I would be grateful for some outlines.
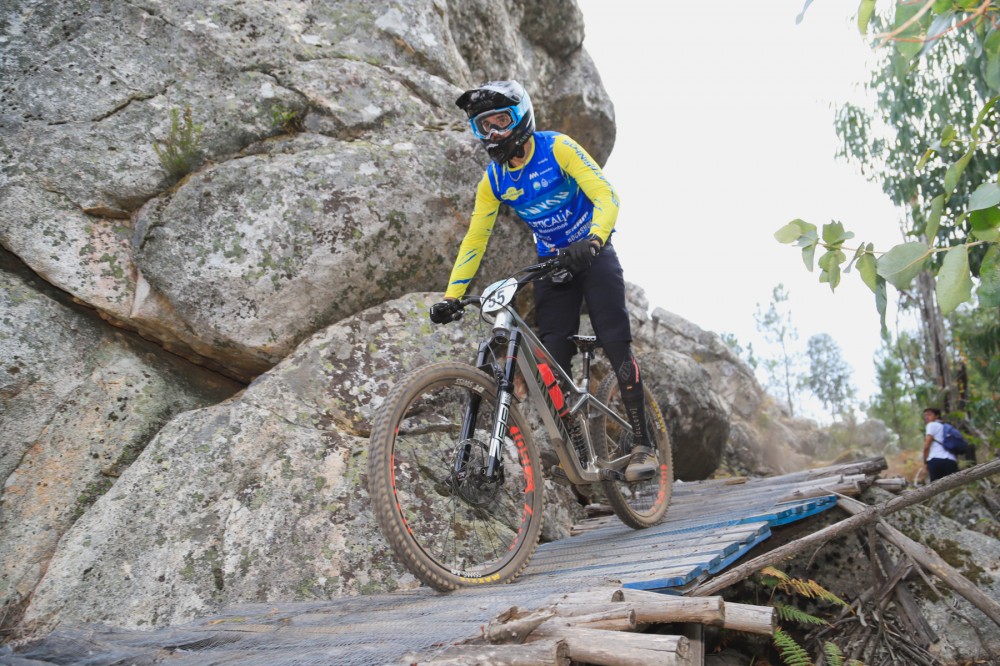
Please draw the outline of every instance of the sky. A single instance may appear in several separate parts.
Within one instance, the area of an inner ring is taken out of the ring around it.
[[[622,200],[614,241],[628,280],[644,289],[652,307],[671,311],[708,330],[734,334],[744,347],[750,342],[758,353],[768,351],[753,318],[758,304],[765,310],[776,285],[785,285],[801,351],[812,334],[828,333],[835,339],[851,369],[859,397],[867,401],[878,390],[872,361],[881,343],[874,297],[852,270],[834,292],[805,268],[799,248],[774,241],[773,232],[798,217],[818,226],[837,219],[857,234],[846,246],[861,240],[884,250],[900,242],[899,213],[877,185],[862,178],[857,168],[836,157],[835,107],[847,100],[861,100],[872,50],[853,22],[857,3],[814,1],[796,24],[805,0],[717,0],[708,4],[626,0],[577,0],[586,20],[585,48],[595,63],[615,108],[617,131],[615,147],[604,171]],[[806,415],[828,422],[818,403],[803,405]],[[894,328],[894,291],[890,288],[889,328]]]

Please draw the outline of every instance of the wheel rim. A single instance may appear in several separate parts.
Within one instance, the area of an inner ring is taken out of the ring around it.
[[[427,386],[407,404],[395,432],[392,461],[392,486],[398,513],[408,536],[426,557],[441,569],[468,582],[491,582],[500,578],[499,573],[516,555],[526,537],[534,503],[534,470],[519,426],[511,415],[505,445],[503,474],[499,482],[488,481],[484,474],[490,430],[493,422],[494,398],[492,388],[484,385],[471,388],[466,379],[449,379]],[[460,440],[466,402],[472,393],[482,396],[476,427],[470,439]],[[467,464],[461,470],[455,471],[456,454],[462,448],[469,452]]]
[[[622,499],[637,516],[654,516],[669,499],[667,495],[670,471],[661,453],[658,440],[652,448],[657,461],[657,473],[649,479],[633,483],[621,482],[613,482]],[[608,458],[613,459],[629,455],[632,448],[633,435],[610,418],[602,418],[606,432],[606,441],[609,447]],[[624,418],[625,412],[618,390],[613,390],[607,405]],[[646,432],[658,439],[659,426],[647,408],[646,421]]]

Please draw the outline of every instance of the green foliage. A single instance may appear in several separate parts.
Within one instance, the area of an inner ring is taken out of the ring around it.
[[[1000,239],[1000,195],[997,121],[1000,86],[1000,32],[997,27],[1000,1],[962,2],[944,0],[932,3],[897,0],[890,15],[878,15],[875,2],[864,0],[858,10],[858,25],[863,34],[874,32],[877,45],[886,46],[866,88],[877,96],[877,109],[870,110],[847,104],[838,111],[837,131],[845,143],[841,155],[856,163],[869,179],[880,181],[886,194],[907,213],[905,234],[918,239],[878,253],[871,244],[859,244],[852,260],[865,284],[873,291],[885,334],[886,283],[905,291],[919,270],[927,267],[936,275],[938,304],[945,315],[973,297],[973,277],[982,276],[979,264]],[[795,219],[775,234],[780,243],[797,243],[811,272],[815,253],[821,249],[819,281],[837,287],[840,268],[846,261],[843,241],[853,235],[836,222],[825,226],[821,235],[812,224]],[[992,303],[1000,290],[1000,277],[988,272],[976,295]]]
[[[182,114],[178,108],[170,109],[170,129],[167,138],[154,141],[153,146],[163,168],[171,177],[176,180],[191,172],[200,162],[201,153],[199,145],[203,126],[194,123],[191,108],[186,106]]]
[[[828,626],[829,622],[816,616],[812,615],[793,606],[777,602],[776,601],[773,605],[777,612],[780,619],[787,622],[793,622],[803,624],[808,624]]]
[[[291,108],[279,103],[271,106],[271,123],[273,127],[281,129],[288,133],[294,133],[303,131],[303,115],[301,110]]]
[[[798,597],[832,603],[846,607],[848,604],[813,580],[807,581],[792,577],[774,567],[769,566],[762,568],[758,575],[758,580],[764,587],[772,590],[770,603],[783,621],[811,625],[829,625],[827,621],[789,604],[774,600],[774,595],[779,592],[793,598]],[[779,652],[782,660],[787,666],[812,664],[809,653],[790,635],[780,627],[776,631],[772,641]]]
[[[809,363],[809,371],[802,382],[825,406],[835,414],[845,418],[851,411],[856,392],[851,380],[851,371],[842,357],[840,348],[830,335],[823,333],[811,337],[807,343],[807,355]]]
[[[812,666],[812,661],[808,653],[788,634],[779,628],[775,632],[773,640],[775,646],[778,650],[782,660],[786,666]]]
[[[752,343],[748,343],[745,350],[735,334],[724,332],[719,335],[723,342],[737,357],[745,362],[750,368],[755,370],[759,364],[758,360],[755,355]]]
[[[917,387],[926,387],[928,383],[919,362],[919,347],[905,332],[897,342],[887,338],[876,354],[874,362],[879,390],[868,407],[869,416],[880,419],[895,433],[901,446],[919,441],[921,435],[920,418],[923,403],[914,399]]]
[[[855,659],[850,659],[845,662],[845,658],[842,652],[838,646],[828,641],[824,643],[823,651],[828,666],[864,666],[863,663]]]
[[[794,343],[798,338],[798,332],[792,323],[790,310],[788,304],[789,295],[783,284],[773,287],[771,300],[765,311],[758,302],[754,316],[756,326],[768,343],[777,348],[777,355],[773,357],[760,357],[760,365],[766,372],[768,386],[784,394],[789,413],[794,416],[795,391],[800,382],[798,368],[800,361],[799,355],[793,348]]]

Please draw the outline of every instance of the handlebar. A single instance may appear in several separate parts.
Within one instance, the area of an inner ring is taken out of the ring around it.
[[[481,295],[469,295],[457,300],[437,304],[431,308],[431,319],[436,323],[442,324],[460,320],[463,316],[465,308],[471,305],[481,305]],[[557,255],[536,264],[530,265],[515,272],[512,277],[524,276],[517,281],[521,283],[538,280],[558,270],[567,268],[568,258],[561,250]],[[445,303],[451,303],[450,307],[445,307],[437,309]]]

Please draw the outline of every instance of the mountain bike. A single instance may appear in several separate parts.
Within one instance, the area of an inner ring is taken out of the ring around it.
[[[398,559],[422,582],[442,592],[472,585],[512,582],[526,566],[539,541],[545,500],[542,461],[514,389],[518,372],[529,389],[524,398],[537,408],[558,462],[546,470],[553,480],[580,485],[599,483],[614,513],[627,525],[638,530],[661,522],[671,500],[673,473],[670,442],[664,419],[648,387],[645,391],[646,428],[657,459],[657,472],[651,479],[627,484],[624,474],[633,440],[614,373],[607,374],[594,395],[589,392],[591,368],[599,343],[594,336],[573,336],[582,357],[582,379],[578,385],[559,365],[513,307],[514,295],[524,285],[564,269],[562,255],[526,268],[486,288],[481,296],[469,296],[457,302],[455,320],[470,306],[478,306],[487,328],[474,365],[458,362],[434,363],[412,372],[392,388],[375,416],[369,448],[368,485],[378,526]]]

